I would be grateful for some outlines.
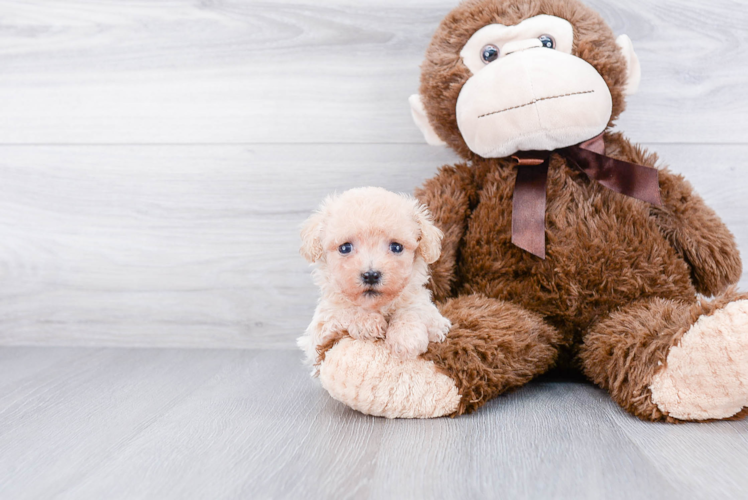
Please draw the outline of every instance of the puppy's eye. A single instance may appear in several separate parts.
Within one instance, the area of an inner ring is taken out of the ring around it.
[[[390,250],[394,253],[401,253],[403,250],[403,246],[400,244],[396,242],[392,242],[391,244],[390,242]]]
[[[546,48],[554,49],[555,47],[555,40],[549,35],[545,35],[545,34],[538,37],[543,47]]]
[[[347,242],[341,245],[340,245],[338,249],[341,254],[348,254],[352,251],[353,247],[351,243]]]

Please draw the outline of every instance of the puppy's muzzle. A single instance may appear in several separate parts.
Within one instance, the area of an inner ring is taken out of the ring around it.
[[[377,285],[381,279],[381,273],[378,271],[368,271],[361,274],[361,278],[364,284],[371,286]]]

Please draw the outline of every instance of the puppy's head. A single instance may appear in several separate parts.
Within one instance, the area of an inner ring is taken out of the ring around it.
[[[428,278],[427,265],[436,261],[440,255],[442,232],[432,223],[427,209],[410,196],[396,194],[380,188],[368,187],[353,189],[326,199],[318,211],[305,222],[301,232],[302,239],[301,254],[310,262],[318,263],[320,285],[335,293],[341,294],[357,305],[373,309],[380,308],[395,299],[410,282],[422,286]]]

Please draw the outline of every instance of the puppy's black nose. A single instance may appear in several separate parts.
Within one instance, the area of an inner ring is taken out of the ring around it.
[[[368,272],[362,273],[361,277],[364,283],[368,285],[374,285],[379,282],[381,277],[381,273],[377,271],[366,271]]]

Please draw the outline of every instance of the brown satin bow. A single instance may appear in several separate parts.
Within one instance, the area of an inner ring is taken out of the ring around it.
[[[604,155],[605,147],[603,133],[589,140],[577,145],[553,151],[541,151],[519,152],[512,156],[519,164],[513,198],[512,231],[512,243],[521,248],[541,258],[545,259],[545,234],[546,184],[550,157],[553,152],[563,156],[591,179],[616,192],[659,206],[661,202],[657,169],[612,158]]]

